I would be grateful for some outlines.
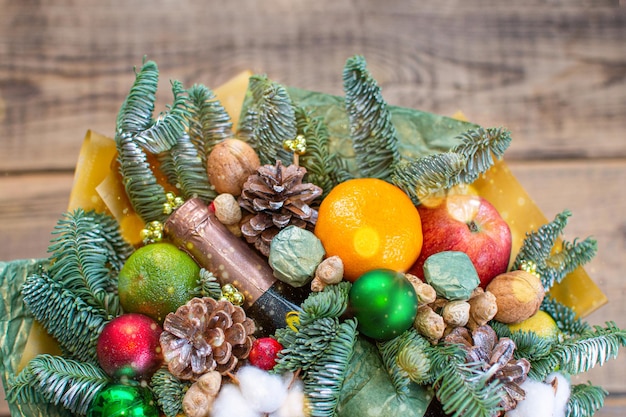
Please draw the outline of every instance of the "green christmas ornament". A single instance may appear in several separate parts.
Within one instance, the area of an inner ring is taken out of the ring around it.
[[[148,388],[138,386],[117,384],[113,384],[106,387],[96,395],[87,413],[87,417],[159,417],[159,412],[155,401],[152,394]]]
[[[388,340],[399,335],[411,326],[416,316],[418,308],[418,299],[412,284],[400,273],[386,269],[377,269],[365,273],[354,282],[349,292],[349,305],[352,312],[358,321],[358,329],[362,334],[377,340]]]

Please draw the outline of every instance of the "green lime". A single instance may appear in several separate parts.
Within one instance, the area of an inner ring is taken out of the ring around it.
[[[118,291],[121,305],[125,312],[134,313],[142,313],[162,324],[167,314],[175,311],[179,306],[183,305],[195,295],[194,290],[197,286],[200,268],[190,256],[171,243],[153,243],[136,250],[127,260],[120,272],[118,279]]]
[[[536,314],[525,320],[519,323],[509,325],[510,332],[525,331],[534,331],[539,337],[551,339],[557,337],[559,329],[554,319],[547,313],[539,309]]]

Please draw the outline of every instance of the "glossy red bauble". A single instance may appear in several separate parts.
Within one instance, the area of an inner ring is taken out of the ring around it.
[[[159,340],[162,329],[156,321],[144,315],[135,313],[128,313],[115,318],[108,323],[104,328],[98,339],[97,346],[97,353],[99,364],[106,373],[115,378],[148,379],[164,363]]]
[[[278,353],[284,348],[277,340],[269,337],[257,339],[254,341],[248,359],[252,365],[264,370],[271,370],[275,366]]]

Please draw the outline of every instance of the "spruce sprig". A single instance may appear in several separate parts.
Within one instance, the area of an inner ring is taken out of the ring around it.
[[[441,347],[436,347],[430,350],[430,356],[431,364],[435,378],[434,384],[436,395],[443,407],[444,412],[454,417],[490,417],[502,408],[499,406],[502,396],[502,388],[498,379],[489,379],[479,363],[465,363],[465,355],[459,347],[454,345],[448,345]]]
[[[560,213],[550,222],[542,226],[536,231],[528,232],[520,250],[513,264],[513,269],[519,269],[524,261],[531,261],[535,263],[544,287],[547,291],[556,283],[560,282],[566,275],[574,270],[579,266],[591,260],[597,252],[597,240],[589,238],[582,241],[564,242],[559,250],[555,250],[557,240],[563,232],[571,213],[568,209]]]
[[[280,84],[269,79],[264,75],[253,75],[249,81],[249,87],[252,99],[251,108],[259,116],[254,118],[253,135],[257,141],[249,143],[256,146],[256,150],[262,165],[267,164],[274,165],[279,158],[287,166],[291,164],[292,154],[283,148],[284,141],[296,138],[297,132],[295,114],[295,108],[285,87]]]
[[[618,328],[613,322],[607,322],[606,327],[594,326],[592,331],[588,331],[577,337],[572,337],[555,344],[548,355],[531,363],[530,376],[538,380],[545,380],[548,374],[557,369],[570,374],[578,374],[589,370],[597,365],[601,365],[609,359],[616,357],[621,346],[626,346],[626,330]]]
[[[334,417],[342,386],[345,379],[347,367],[353,355],[357,334],[357,322],[352,318],[340,324],[335,337],[330,343],[324,354],[314,363],[304,377],[304,391],[308,398],[312,417]]]
[[[390,179],[391,182],[400,188],[410,197],[414,204],[418,205],[430,197],[437,195],[442,191],[447,189],[456,184],[455,180],[465,168],[465,158],[456,152],[445,152],[444,153],[434,154],[411,160],[404,160],[397,165]]]
[[[151,387],[160,408],[167,417],[175,417],[183,412],[182,403],[185,393],[191,384],[177,378],[168,371],[167,368],[161,368],[155,372],[150,381]]]
[[[361,175],[365,177],[373,177],[388,180],[394,171],[396,165],[400,159],[397,132],[379,86],[369,71],[364,57],[357,55],[348,59],[343,69],[343,80],[346,110],[350,125],[350,135],[352,140],[357,166]]]
[[[115,291],[117,280],[117,275],[123,263],[132,250],[131,246],[124,241],[114,219],[107,215],[81,209],[77,209],[73,211],[65,213],[58,222],[53,233],[56,237],[52,240],[48,250],[51,254],[51,262],[47,272],[49,276],[58,282],[66,289],[74,293],[89,305],[102,310],[104,314],[113,317],[121,314],[119,299]]]
[[[306,152],[299,157],[300,165],[307,169],[306,180],[322,188],[323,192],[322,199],[333,188],[340,183],[352,178],[343,159],[336,154],[330,152],[329,145],[329,133],[322,117],[311,117],[303,107],[296,107],[295,114],[298,135],[303,135],[306,141]]]
[[[175,185],[180,191],[183,198],[188,199],[198,197],[207,203],[215,198],[217,194],[215,190],[211,185],[208,178],[206,167],[203,163],[202,156],[187,134],[183,134],[169,151],[159,154],[160,168],[167,178],[169,183]]]
[[[73,412],[81,415],[85,415],[92,401],[99,391],[105,387],[111,381],[104,371],[96,365],[42,353],[30,361],[26,367],[9,385],[7,394],[9,402],[34,402],[42,398],[46,401],[55,405],[61,405]]]
[[[348,295],[351,287],[351,283],[347,281],[343,281],[337,284],[325,287],[323,291],[311,293],[307,299],[303,302],[301,306],[303,310],[299,317],[300,325],[305,326],[319,319],[326,318],[334,318],[339,317],[344,313],[347,308],[348,302]]]
[[[181,83],[174,81],[172,85],[174,104],[154,122],[152,118],[155,103],[158,80],[158,68],[152,61],[148,61],[141,68],[129,93],[118,114],[115,138],[121,173],[126,192],[134,210],[144,222],[163,221],[167,215],[163,212],[163,205],[167,202],[164,189],[158,182],[147,160],[146,151],[156,154],[170,149],[185,132],[188,115],[185,104],[186,95]]]
[[[189,114],[189,137],[196,148],[202,160],[204,161],[215,145],[224,140],[233,136],[231,119],[225,109],[217,98],[212,90],[201,84],[195,84],[187,90],[188,97],[187,104],[187,110]]]
[[[33,315],[59,343],[64,352],[74,359],[87,362],[97,363],[96,345],[98,337],[109,318],[101,309],[94,308],[86,303],[78,296],[69,290],[62,284],[52,279],[45,273],[29,276],[23,286],[22,292],[25,303]]]
[[[567,407],[566,413],[567,417],[592,417],[597,410],[601,409],[604,405],[604,401],[608,393],[606,390],[601,387],[592,385],[591,382],[587,384],[579,384],[571,386],[571,392]]]
[[[406,331],[401,335],[390,340],[376,343],[384,365],[388,372],[392,383],[397,393],[400,397],[406,396],[409,392],[409,385],[411,381],[424,386],[432,381],[431,364],[428,354],[428,349],[431,344],[413,329]]]
[[[510,146],[511,140],[510,132],[502,128],[484,128],[481,127],[464,132],[457,138],[462,142],[456,146],[450,151],[460,154],[465,158],[466,162],[465,168],[460,172],[455,181],[458,185],[460,183],[469,184],[473,182],[478,178],[480,174],[485,172],[494,164],[494,156],[498,159],[502,158],[506,149]]]
[[[210,298],[218,299],[222,297],[222,290],[219,282],[216,276],[211,272],[204,268],[201,268],[199,273],[198,286],[193,290],[197,295],[201,297],[212,297]]]

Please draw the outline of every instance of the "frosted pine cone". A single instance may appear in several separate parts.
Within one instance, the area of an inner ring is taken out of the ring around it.
[[[222,374],[229,372],[235,368],[239,360],[247,358],[254,340],[252,336],[255,329],[253,321],[247,317],[243,309],[227,301],[218,301],[209,297],[191,299],[187,304],[178,308],[177,312],[166,315],[160,340],[162,351],[169,370],[176,377],[186,380],[196,380],[202,375],[215,369]]]
[[[269,256],[269,248],[272,238],[282,229],[293,224],[298,227],[312,229],[317,220],[317,211],[309,205],[322,194],[322,189],[314,184],[301,182],[307,170],[294,164],[284,168],[281,162],[277,161],[276,165],[265,165],[260,167],[255,174],[251,175],[244,185],[239,201],[241,207],[251,213],[242,225],[241,230],[248,243],[253,243],[258,250],[266,256]]]

